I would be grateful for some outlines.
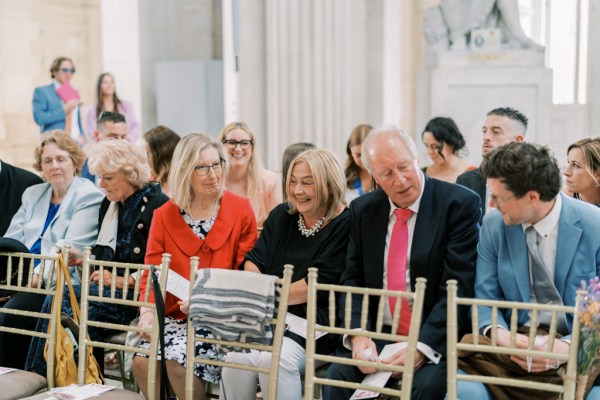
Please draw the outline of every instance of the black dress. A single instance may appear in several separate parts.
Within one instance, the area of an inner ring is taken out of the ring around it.
[[[306,237],[301,234],[298,227],[299,214],[290,215],[288,203],[283,203],[274,208],[269,215],[263,226],[263,230],[252,250],[246,254],[245,260],[253,262],[263,274],[268,274],[283,277],[284,264],[290,264],[294,266],[292,282],[307,278],[309,267],[318,268],[318,283],[337,284],[345,267],[350,225],[348,208],[313,236]],[[318,298],[317,323],[322,324],[329,324],[327,294]],[[317,340],[317,350],[321,353],[327,353],[334,350],[337,338],[333,335],[326,335],[327,340]],[[288,306],[288,312],[306,319],[307,303]],[[287,331],[286,335],[304,347],[305,340]]]

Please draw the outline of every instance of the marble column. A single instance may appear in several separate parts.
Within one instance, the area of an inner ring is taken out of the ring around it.
[[[589,133],[585,136],[591,136],[593,137],[600,136],[600,113],[595,112],[600,105],[600,26],[594,22],[600,20],[600,2],[596,1],[590,1],[589,4],[588,53],[588,72],[587,99],[589,122]]]
[[[274,169],[279,169],[282,152],[289,144],[300,141],[308,141],[334,152],[343,160],[346,141],[352,127],[365,121],[367,99],[365,95],[368,78],[366,72],[366,1],[324,0],[267,0],[266,5],[266,138],[267,146],[265,160],[267,165]]]

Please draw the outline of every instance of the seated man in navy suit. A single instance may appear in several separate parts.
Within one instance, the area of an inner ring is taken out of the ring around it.
[[[52,130],[63,130],[82,145],[87,141],[82,127],[79,103],[79,99],[73,98],[66,102],[63,101],[57,92],[58,88],[62,85],[69,82],[75,72],[75,68],[72,60],[66,57],[58,57],[53,62],[50,69],[51,77],[54,80],[48,85],[38,87],[34,90],[32,103],[34,120],[40,127],[40,133]]]
[[[485,299],[575,305],[576,292],[583,280],[587,281],[600,274],[600,209],[561,194],[561,173],[556,160],[548,148],[531,144],[514,142],[498,148],[487,155],[481,166],[490,194],[490,206],[497,208],[484,217],[479,243],[475,285],[475,297]],[[542,359],[526,359],[514,356],[508,361],[509,365],[494,372],[494,376],[502,376],[504,369],[510,369],[511,378],[517,375],[511,362],[519,366],[523,379],[532,379],[531,373],[539,373],[559,368],[554,360]],[[500,387],[491,388],[493,395],[483,384],[459,380],[458,397],[462,399],[485,399],[498,398]],[[565,353],[569,352],[572,317],[563,315],[559,320],[557,331],[566,336],[554,342],[554,352]],[[508,309],[498,315],[498,345],[511,346],[507,322],[511,317]],[[491,308],[479,306],[479,329],[486,335],[491,323]],[[530,325],[528,312],[519,312],[518,325]],[[471,373],[481,372],[476,368],[471,371],[474,361],[465,360],[463,367]],[[586,399],[600,399],[600,387],[595,387]],[[520,389],[521,398],[535,398],[538,394],[527,392],[528,389]],[[527,337],[517,341],[517,346],[527,346]],[[540,327],[547,327],[548,321],[540,315]],[[505,398],[516,398],[514,393]]]
[[[464,187],[430,178],[424,175],[419,168],[415,143],[410,136],[394,127],[384,127],[371,132],[362,145],[362,161],[381,188],[352,201],[350,208],[350,238],[347,257],[347,267],[340,281],[347,286],[409,290],[414,287],[417,277],[425,277],[427,282],[412,391],[412,399],[442,399],[446,391],[446,340],[447,300],[444,284],[449,279],[458,279],[461,296],[472,297],[481,206],[479,196]],[[345,337],[339,352],[355,359],[366,359],[369,353],[376,356],[385,343],[377,342],[359,336]],[[328,371],[328,378],[356,382],[360,382],[366,374],[376,372],[368,369],[333,364]],[[328,387],[324,391],[325,399],[334,400],[350,398],[354,390]],[[403,365],[406,350],[402,349],[386,361],[392,364]],[[371,300],[368,323],[373,328],[377,314],[378,302]],[[360,327],[360,303],[352,309],[352,327]],[[468,315],[464,311],[460,316],[459,330],[464,333],[468,327]],[[401,237],[394,235],[397,223],[402,223],[407,234]],[[390,309],[386,306],[383,324],[392,325]],[[396,218],[403,213],[408,219]],[[404,256],[398,257],[400,247]]]
[[[35,184],[42,183],[42,179],[38,176],[28,171],[6,163],[0,160],[0,237],[4,235],[9,226],[13,216],[18,210],[21,205],[23,192],[30,186]]]

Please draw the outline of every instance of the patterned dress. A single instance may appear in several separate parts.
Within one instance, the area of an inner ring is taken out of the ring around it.
[[[187,364],[186,356],[187,350],[187,319],[178,320],[168,316],[165,316],[165,356],[167,360],[175,361],[185,368]],[[195,220],[183,210],[180,211],[183,218],[195,235],[204,240],[206,236],[214,224],[216,218],[212,217],[206,220]],[[218,384],[221,379],[221,367],[203,364],[195,364],[194,374],[200,378],[206,381]],[[214,345],[201,342],[196,343],[196,356],[202,358],[223,360],[223,356],[218,353]],[[195,331],[197,336],[209,338],[214,338],[213,334],[208,330],[200,328]],[[150,343],[142,338],[139,348],[150,349]],[[159,348],[158,355],[158,360],[162,359],[162,352]],[[148,357],[144,354],[136,353],[136,356]]]

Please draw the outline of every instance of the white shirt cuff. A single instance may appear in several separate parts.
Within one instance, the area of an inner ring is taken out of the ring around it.
[[[430,347],[422,342],[418,342],[416,348],[427,357],[429,361],[437,365],[441,361],[442,355],[434,350]],[[352,350],[350,341],[350,337],[348,334],[343,336],[342,344],[345,348],[351,351]],[[361,330],[357,328],[353,330]]]
[[[432,348],[425,344],[421,342],[417,342],[416,348],[420,351],[426,357],[427,357],[429,361],[436,365],[440,362],[442,355],[439,353],[433,350]]]

